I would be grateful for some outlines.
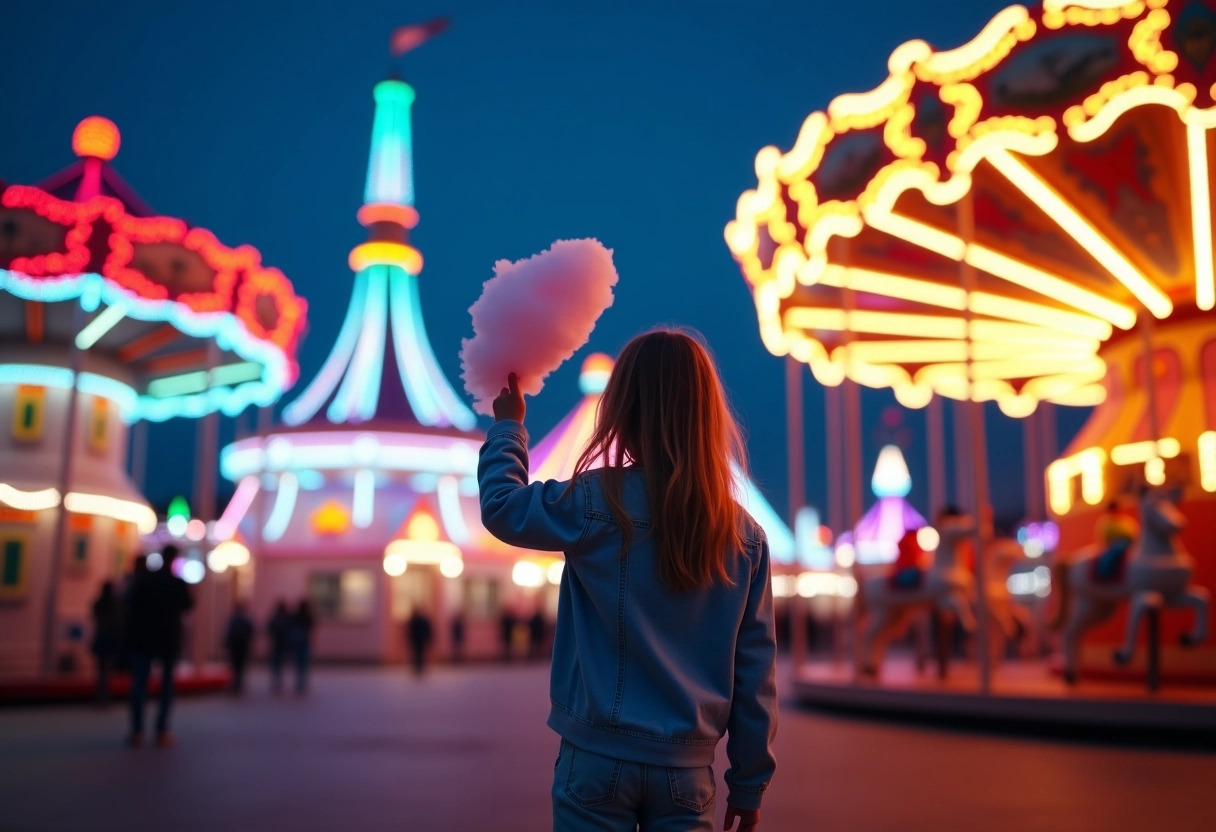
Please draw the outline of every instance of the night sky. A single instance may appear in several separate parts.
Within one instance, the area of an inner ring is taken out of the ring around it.
[[[436,357],[458,390],[460,339],[471,334],[468,311],[497,259],[530,256],[559,238],[596,236],[613,249],[621,277],[615,304],[601,319],[588,346],[550,378],[541,396],[529,402],[529,428],[537,439],[576,403],[580,360],[591,351],[615,353],[633,334],[660,323],[688,324],[706,334],[746,429],[754,475],[780,512],[787,506],[783,363],[762,348],[750,293],[722,238],[740,192],[755,185],[753,157],[767,143],[789,149],[804,118],[839,93],[870,90],[885,78],[887,56],[900,42],[919,37],[942,49],[964,44],[1006,3],[1002,0],[852,0],[848,3],[693,0],[390,2],[70,2],[5,2],[0,54],[0,178],[12,183],[33,183],[71,163],[70,134],[81,117],[97,113],[115,120],[124,137],[115,167],[156,210],[210,228],[227,245],[253,244],[268,264],[282,269],[309,303],[309,327],[300,351],[301,381],[284,399],[289,402],[325,359],[346,309],[351,279],[346,255],[365,235],[354,218],[363,192],[372,117],[371,87],[394,67],[386,46],[393,27],[448,14],[452,28],[397,64],[418,93],[413,109],[416,203],[422,219],[412,238],[426,259],[420,286],[424,314]],[[193,423],[177,420],[152,426],[146,491],[156,505],[191,489]],[[994,501],[1001,515],[1019,514],[1022,501],[1021,427],[992,409],[988,415]],[[824,506],[822,392],[809,374],[805,376],[808,496]],[[923,413],[904,414],[906,450],[917,484],[912,500],[925,511]],[[867,470],[885,438],[879,416],[895,402],[888,391],[864,391]],[[1086,412],[1060,408],[1060,440],[1067,442]],[[224,419],[222,442],[233,436],[234,420]]]

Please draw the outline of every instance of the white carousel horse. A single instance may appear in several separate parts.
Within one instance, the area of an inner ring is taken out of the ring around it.
[[[1094,563],[1106,547],[1094,545],[1078,551],[1066,564],[1057,563],[1053,568],[1053,586],[1062,593],[1054,625],[1063,625],[1064,676],[1070,684],[1076,682],[1080,640],[1084,632],[1112,615],[1123,600],[1130,599],[1131,607],[1123,645],[1115,653],[1115,660],[1122,665],[1132,659],[1140,619],[1147,610],[1165,607],[1189,606],[1194,608],[1196,617],[1192,631],[1182,636],[1181,643],[1185,646],[1200,644],[1206,639],[1209,592],[1202,587],[1190,584],[1194,563],[1178,536],[1187,521],[1176,506],[1181,494],[1175,489],[1156,489],[1145,492],[1140,501],[1141,533],[1125,553],[1122,574],[1117,580],[1105,581],[1095,579]]]
[[[859,655],[861,672],[874,676],[880,663],[883,646],[892,635],[903,630],[914,615],[928,609],[952,612],[967,633],[973,632],[976,624],[971,605],[974,581],[970,571],[957,562],[959,545],[974,529],[969,518],[956,516],[943,521],[938,528],[940,540],[932,565],[925,571],[917,587],[893,587],[889,575],[866,577],[859,581],[858,599],[861,611],[866,618]]]
[[[1013,565],[1025,558],[1024,549],[1015,539],[1004,537],[992,539],[986,553],[985,599],[989,617],[997,627],[993,637],[1002,638],[1006,645],[1016,643],[1021,636],[1029,630],[1031,622],[1030,613],[1024,605],[1015,602],[1008,589],[1008,580]]]

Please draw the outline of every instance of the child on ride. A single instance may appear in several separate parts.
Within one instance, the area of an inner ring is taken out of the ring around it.
[[[726,829],[757,830],[762,797],[776,767],[771,748],[776,728],[775,643],[769,550],[763,531],[733,498],[733,465],[743,466],[743,446],[711,358],[699,341],[680,331],[658,330],[635,337],[622,351],[600,401],[595,429],[569,482],[529,482],[525,405],[513,373],[493,405],[496,420],[482,449],[478,471],[483,524],[507,544],[565,553],[551,673],[549,726],[562,736],[552,790],[554,830],[713,830],[715,783],[711,766],[718,741],[728,733]]]

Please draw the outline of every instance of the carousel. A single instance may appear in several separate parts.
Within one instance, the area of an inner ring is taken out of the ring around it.
[[[119,129],[109,120],[93,115],[79,123],[70,142],[79,160],[35,186],[0,184],[0,406],[8,425],[0,446],[0,675],[30,677],[82,666],[90,604],[102,581],[123,575],[141,549],[141,536],[155,530],[158,517],[127,474],[131,425],[174,418],[238,413],[248,406],[272,404],[296,377],[295,353],[306,307],[282,273],[261,263],[260,254],[247,244],[230,249],[204,228],[155,213],[116,172],[112,164],[121,144]]]
[[[438,656],[451,651],[452,619],[464,621],[467,655],[497,655],[499,610],[533,573],[512,567],[520,554],[494,539],[481,527],[476,472],[478,452],[484,437],[472,412],[448,383],[433,354],[422,316],[419,294],[422,255],[409,243],[409,232],[418,221],[413,188],[410,110],[415,91],[406,82],[392,77],[374,86],[375,113],[364,199],[357,216],[369,236],[348,257],[354,277],[347,313],[330,354],[315,377],[283,411],[283,424],[243,437],[221,451],[221,473],[237,486],[216,530],[220,543],[211,554],[212,567],[241,574],[255,620],[265,621],[278,603],[310,602],[318,622],[314,649],[318,659],[396,662],[404,657],[404,621],[418,608],[433,621]]]
[[[969,44],[941,52],[918,40],[898,47],[888,60],[889,78],[871,92],[841,95],[805,120],[792,150],[765,147],[756,157],[757,187],[743,194],[724,235],[753,292],[761,335],[770,352],[807,364],[821,384],[890,388],[904,407],[922,408],[939,396],[959,402],[956,441],[971,514],[979,516],[988,502],[983,403],[992,402],[1008,417],[1024,418],[1053,405],[1094,407],[1087,425],[1045,472],[1046,507],[1059,529],[1058,555],[1075,577],[1055,590],[1071,608],[1062,668],[1065,676],[1114,669],[1113,645],[1126,641],[1121,659],[1144,672],[1145,652],[1133,650],[1140,612],[1161,612],[1160,659],[1165,676],[1216,681],[1216,649],[1205,643],[1208,593],[1216,581],[1216,333],[1211,158],[1216,120],[1216,3],[1196,1],[1049,0],[1041,7],[1002,10]],[[1095,597],[1079,563],[1094,559],[1095,522],[1112,501],[1124,501],[1148,529],[1126,553],[1126,564]],[[980,646],[978,689],[991,687],[991,661]],[[974,523],[975,550],[986,551],[991,531]],[[983,585],[986,557],[976,559],[976,580]],[[983,592],[974,601],[983,628]]]

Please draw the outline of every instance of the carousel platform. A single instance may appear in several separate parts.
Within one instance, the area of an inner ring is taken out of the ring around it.
[[[945,725],[1009,727],[1044,733],[1069,733],[1119,738],[1206,743],[1216,749],[1216,687],[1167,683],[1155,692],[1147,692],[1142,682],[1101,678],[1080,681],[1076,686],[1067,686],[1045,660],[1001,664],[993,670],[989,695],[978,691],[978,668],[972,664],[955,663],[946,679],[939,680],[932,664],[919,673],[912,658],[890,657],[878,678],[855,677],[849,662],[808,662],[791,672],[795,700],[812,707],[866,714],[926,719]]]
[[[0,705],[8,705],[82,701],[92,701],[96,695],[96,682],[94,676],[82,674],[48,678],[0,678]],[[180,666],[175,676],[176,695],[216,693],[227,689],[231,684],[231,673],[225,665],[207,664],[196,670],[189,665]],[[110,680],[110,696],[112,700],[123,700],[130,694],[131,678],[129,674],[115,673]],[[160,680],[154,672],[149,684],[149,696],[153,697],[159,692]]]

